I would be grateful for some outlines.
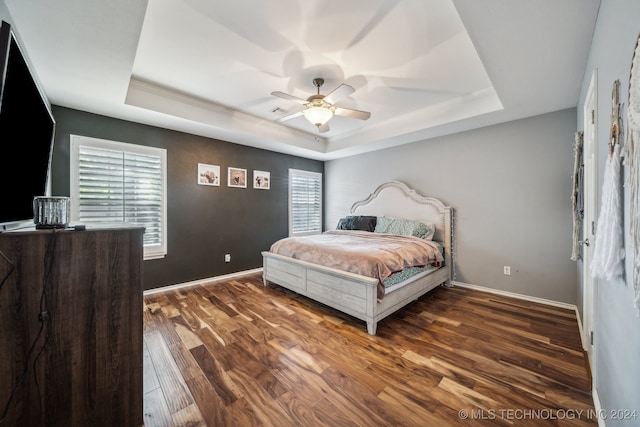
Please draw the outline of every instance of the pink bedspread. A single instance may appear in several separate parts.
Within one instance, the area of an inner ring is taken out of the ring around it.
[[[274,243],[271,247],[271,252],[309,262],[378,279],[378,298],[381,299],[384,294],[383,281],[392,274],[408,267],[420,267],[444,261],[435,243],[417,237],[349,230],[333,230],[317,235],[284,238]]]

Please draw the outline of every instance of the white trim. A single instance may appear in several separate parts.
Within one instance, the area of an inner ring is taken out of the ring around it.
[[[263,271],[262,267],[254,269],[242,271],[214,277],[187,282],[171,285],[161,287],[147,290],[143,291],[143,295],[149,295],[195,286],[223,280],[228,280],[249,275],[255,274]]]
[[[594,409],[597,415],[598,414],[604,414],[604,411],[602,407],[595,385],[592,389],[592,394],[594,405]],[[605,423],[606,417],[604,416],[599,416],[597,417],[598,425],[600,427],[606,427],[606,421]]]
[[[486,292],[529,301],[566,309],[577,311],[577,305],[542,298],[536,297],[500,290],[477,285],[475,285],[457,281],[452,281],[452,285],[476,290]]]
[[[109,150],[122,153],[133,153],[151,156],[159,158],[160,164],[160,175],[162,190],[161,199],[162,209],[160,221],[162,230],[160,243],[145,244],[143,250],[145,260],[161,259],[167,255],[168,247],[167,214],[167,150],[163,148],[122,142],[70,134],[70,188],[71,204],[70,209],[71,221],[75,222],[79,221],[80,198],[79,169],[79,155],[81,146],[97,149]]]
[[[575,311],[579,329],[583,329],[580,319],[578,310],[576,305],[532,296],[505,291],[457,281],[451,281],[451,286],[457,286],[470,289],[514,298],[538,303]],[[246,270],[228,274],[187,282],[155,288],[143,291],[143,295],[149,295],[205,284],[212,282],[227,280],[250,275],[262,272],[263,268],[261,267],[250,270]]]
[[[583,333],[583,329],[582,320],[580,316],[580,313],[577,306],[575,306],[576,317],[578,325],[581,341],[583,350],[586,352],[587,350],[587,343],[583,340],[585,340],[585,337]],[[590,358],[588,359],[590,366],[591,369],[592,367]]]
[[[584,211],[582,238],[585,242],[591,242],[591,245],[584,245],[582,251],[582,279],[580,286],[582,291],[583,341],[594,369],[592,374],[594,385],[596,381],[595,361],[596,353],[591,342],[591,335],[594,330],[594,304],[598,279],[591,275],[591,267],[595,237],[595,225],[597,220],[599,199],[598,170],[598,71],[596,67],[593,71],[583,106],[583,141],[584,187],[583,191]]]
[[[583,351],[587,349],[583,332],[583,328],[578,308],[575,304],[571,304],[557,301],[510,292],[462,282],[452,280],[451,285],[490,293],[514,298],[538,303],[565,309],[572,310],[575,312],[580,335]],[[591,361],[589,358],[589,362],[591,365]]]

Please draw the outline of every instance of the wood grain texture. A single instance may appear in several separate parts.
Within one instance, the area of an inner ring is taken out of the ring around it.
[[[597,422],[575,314],[568,310],[462,288],[438,288],[380,322],[375,337],[366,333],[360,321],[283,288],[262,286],[262,276],[256,275],[145,296],[145,307],[160,307],[146,312],[144,337],[152,367],[145,366],[145,425],[188,426],[428,426],[597,426]],[[188,417],[178,415],[188,408]]]
[[[142,422],[143,395],[142,284],[142,228],[75,231],[71,230],[40,230],[0,233],[0,250],[4,256],[0,263],[0,281],[6,277],[0,290],[0,406],[2,425],[39,426],[89,425],[94,426],[139,426]]]

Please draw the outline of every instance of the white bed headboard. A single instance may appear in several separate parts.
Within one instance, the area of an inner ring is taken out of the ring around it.
[[[452,246],[453,242],[453,209],[437,199],[424,196],[400,181],[391,181],[379,185],[368,197],[353,204],[350,210],[350,215],[360,215],[383,216],[418,220],[427,224],[431,223],[436,225],[435,240],[443,243],[445,254],[445,263],[453,270]]]
[[[450,209],[437,199],[420,195],[417,191],[410,188],[404,183],[397,181],[392,181],[381,184],[365,199],[354,203],[350,211],[351,215],[363,215],[384,216],[419,220],[425,223],[432,223],[436,225],[436,231],[435,240],[444,241],[444,234],[448,215],[446,211]]]

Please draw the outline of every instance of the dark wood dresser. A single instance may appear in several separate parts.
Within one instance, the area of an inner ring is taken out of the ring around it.
[[[0,426],[138,426],[143,425],[142,386],[142,289],[143,227],[96,229],[85,230],[31,230],[0,233],[0,412]]]

